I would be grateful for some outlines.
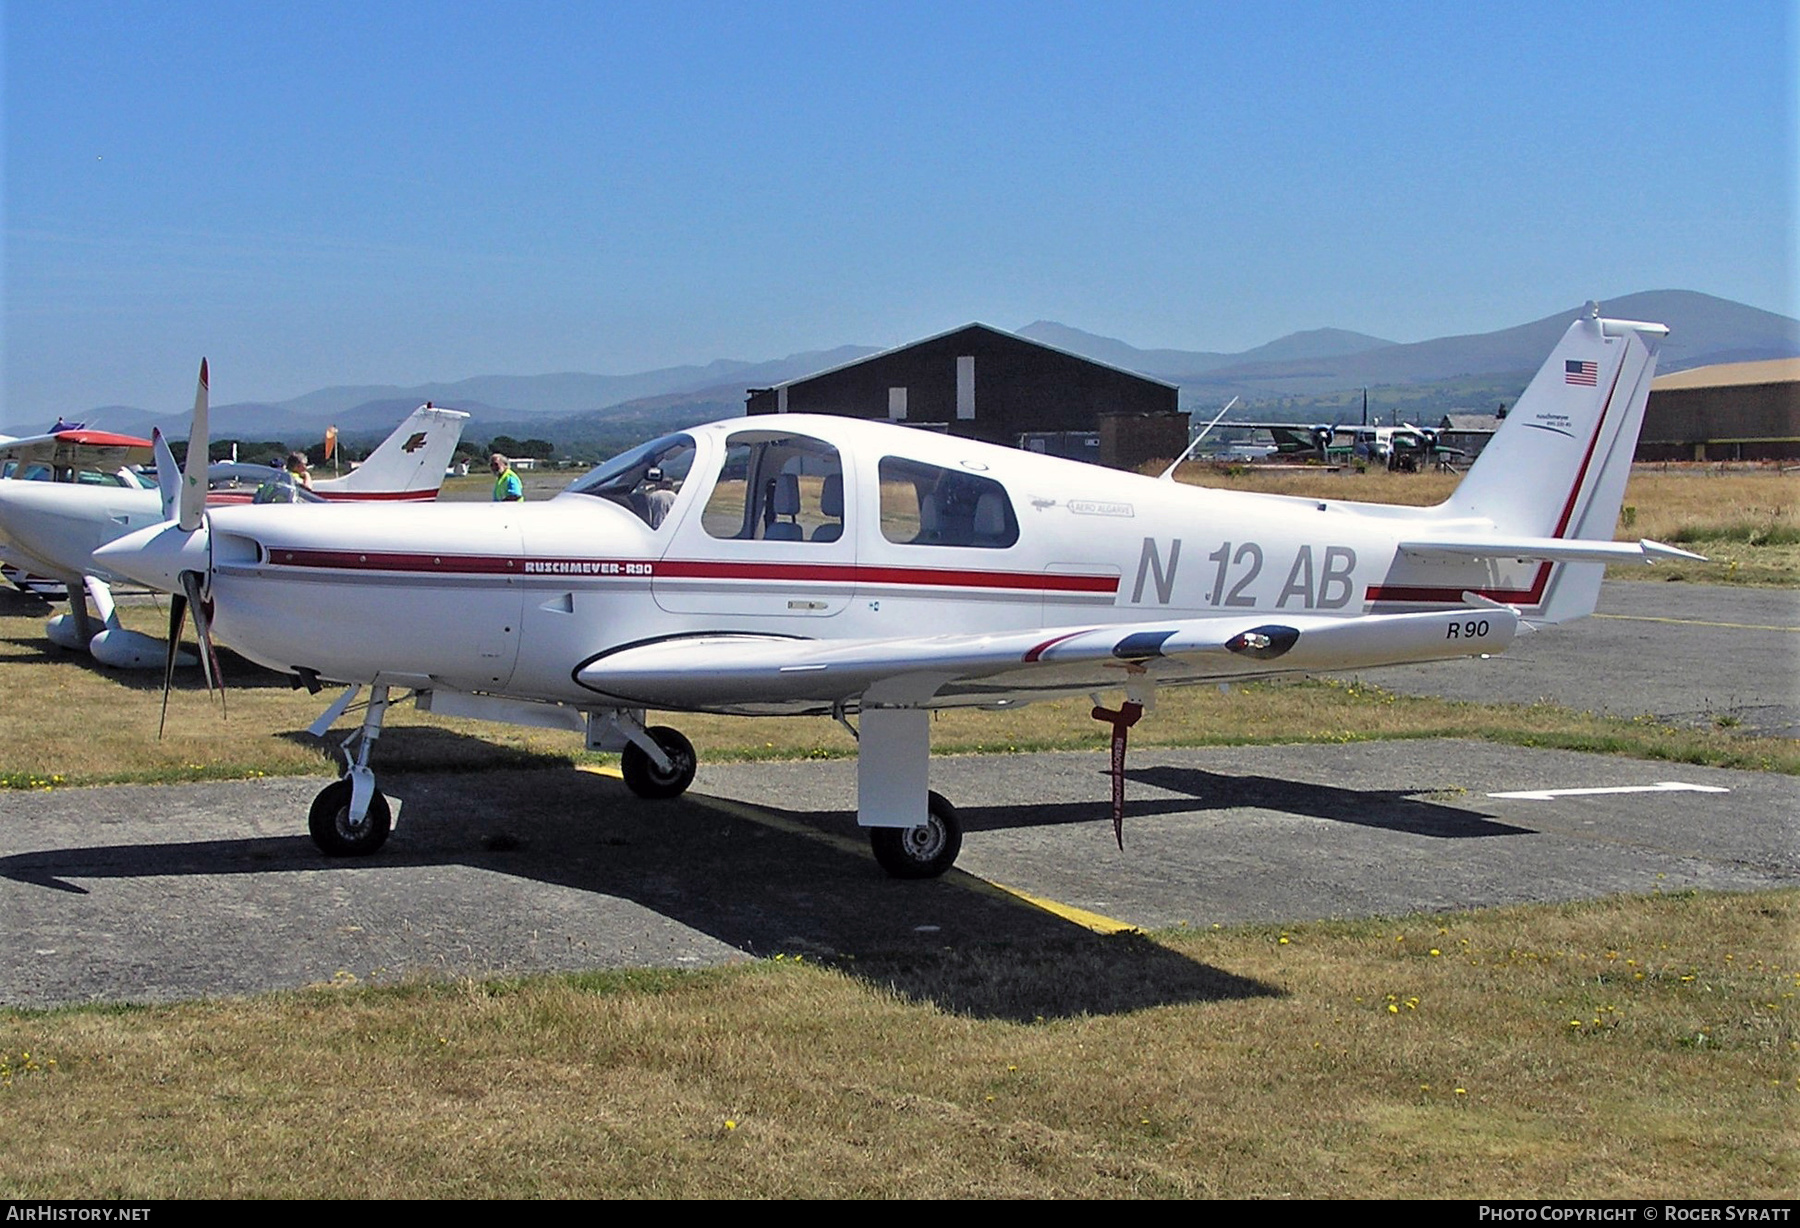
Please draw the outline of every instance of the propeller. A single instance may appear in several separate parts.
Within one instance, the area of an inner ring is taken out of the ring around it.
[[[200,527],[203,520],[208,479],[208,439],[209,377],[207,360],[203,358],[201,362],[178,509],[178,522],[183,532],[192,532]]]
[[[207,483],[209,375],[207,360],[202,358],[185,465],[178,479],[172,453],[159,431],[152,436],[158,464],[158,480],[165,518],[175,520],[181,532],[188,535],[204,527]],[[200,661],[209,696],[217,692],[224,718],[225,696],[217,653],[211,637],[211,617],[205,590],[206,574],[185,568],[178,575],[179,590],[171,594],[159,737],[163,736],[179,646],[188,611],[192,608]]]
[[[153,428],[152,438],[163,521],[177,520],[182,480],[181,469],[174,459],[172,450],[159,428]]]

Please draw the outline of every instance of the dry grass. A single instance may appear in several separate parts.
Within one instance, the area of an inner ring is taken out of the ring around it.
[[[589,1196],[732,1197],[1792,1197],[1795,1193],[1796,893],[1643,899],[1353,923],[1111,936],[1076,934],[1046,948],[862,955],[833,970],[790,958],[698,973],[625,973],[506,982],[315,990],[264,998],[145,1008],[0,1013],[0,1186],[11,1198]],[[1083,983],[1089,1010],[1035,1021],[1033,1004]],[[904,962],[906,992],[888,985]]]
[[[222,720],[194,671],[185,671],[170,702],[168,734],[157,740],[161,675],[112,671],[51,646],[42,633],[43,603],[0,593],[0,788],[246,778],[261,775],[330,775],[340,770],[332,751],[352,725],[346,720],[325,743],[304,732],[333,696],[292,691],[282,679],[226,653],[229,717]],[[1800,772],[1800,743],[1533,706],[1479,705],[1403,696],[1357,681],[1321,680],[1165,691],[1133,736],[1134,745],[1200,746],[1455,736],[1632,755],[1682,762]],[[380,770],[472,770],[565,764],[591,760],[574,734],[426,716],[402,704],[391,710],[378,751]],[[934,751],[952,753],[1102,748],[1107,734],[1082,701],[1069,700],[998,713],[961,711],[936,714],[932,732]],[[823,718],[749,719],[685,714],[672,718],[708,760],[841,757],[855,754],[845,731]],[[126,624],[156,634],[166,625],[157,609],[125,608]]]

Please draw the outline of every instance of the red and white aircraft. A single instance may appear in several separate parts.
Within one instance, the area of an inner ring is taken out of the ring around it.
[[[120,628],[108,582],[117,577],[94,559],[94,550],[135,530],[161,523],[167,512],[158,491],[127,466],[152,460],[154,441],[81,429],[65,429],[38,436],[0,441],[0,488],[0,557],[26,575],[66,588],[72,612],[49,619],[46,635],[60,647],[90,651],[101,663],[120,668],[154,668],[165,664],[165,647],[159,640]],[[287,475],[270,467],[224,463],[210,466],[205,480],[207,506],[250,502],[271,483],[286,483],[279,502],[310,500],[356,502],[433,501],[469,415],[427,405],[413,412],[361,465],[342,477],[314,479],[310,491],[294,489]]]
[[[103,564],[210,609],[212,629],[240,653],[310,684],[351,684],[313,727],[321,735],[370,686],[359,730],[346,740],[347,773],[313,803],[311,833],[327,854],[368,854],[388,837],[392,813],[367,764],[388,706],[407,690],[430,712],[585,731],[590,748],[622,750],[626,784],[647,798],[681,794],[696,771],[692,745],[674,729],[644,727],[646,709],[859,717],[859,814],[882,866],[903,878],[942,874],[962,842],[954,808],[928,789],[929,711],[952,706],[1000,708],[1057,696],[1123,692],[1126,703],[1095,713],[1122,731],[1162,686],[1499,653],[1521,631],[1590,614],[1606,562],[1692,556],[1656,543],[1611,541],[1664,326],[1601,318],[1596,307],[1573,323],[1493,441],[1445,504],[1424,508],[1219,492],[870,421],[797,415],[728,420],[669,435],[613,459],[547,502],[407,508],[203,508],[184,493],[180,519],[101,549]]]

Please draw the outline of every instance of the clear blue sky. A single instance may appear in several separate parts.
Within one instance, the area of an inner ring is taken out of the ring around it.
[[[1796,315],[1796,6],[1792,3],[1223,4],[381,3],[98,3],[4,0],[4,380],[0,422],[19,426],[108,403],[182,409],[199,355],[212,357],[215,400],[280,400],[332,383],[411,383],[488,373],[621,372],[722,357],[757,360],[844,343],[894,345],[975,319],[1012,329],[1044,317],[1141,345],[1237,351],[1300,328],[1347,327],[1403,341],[1507,326],[1598,296],[1687,287]]]

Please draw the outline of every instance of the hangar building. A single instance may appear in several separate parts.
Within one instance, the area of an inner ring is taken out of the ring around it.
[[[1188,415],[1178,410],[1178,387],[1060,350],[983,324],[973,324],[769,388],[748,390],[747,411],[750,415],[807,412],[882,419],[1017,448],[1029,434],[1034,450],[1044,450],[1044,440],[1091,436],[1085,449],[1070,448],[1065,454],[1084,454],[1113,467],[1134,468],[1154,458],[1173,458],[1187,445]]]
[[[1661,376],[1654,380],[1635,459],[1642,461],[1800,460],[1800,358],[1704,366]]]

